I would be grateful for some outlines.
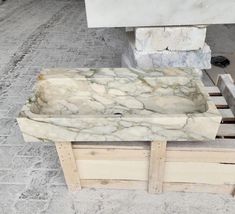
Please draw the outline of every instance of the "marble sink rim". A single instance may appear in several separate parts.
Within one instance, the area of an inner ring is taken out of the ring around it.
[[[141,71],[137,69],[131,68],[127,68],[132,71],[138,75],[144,75],[145,78],[171,78],[175,79],[182,78],[186,78],[194,81],[195,85],[199,90],[201,94],[205,100],[206,107],[206,111],[202,112],[188,113],[155,113],[147,115],[143,115],[131,114],[125,115],[119,116],[121,115],[105,114],[60,114],[62,115],[56,114],[39,114],[32,112],[30,108],[31,104],[28,100],[21,110],[17,118],[25,118],[24,112],[27,112],[27,115],[30,115],[30,117],[39,119],[42,118],[84,118],[88,119],[101,118],[110,118],[114,119],[123,118],[138,118],[142,119],[146,118],[167,118],[171,117],[176,118],[183,118],[192,116],[195,117],[211,117],[209,118],[217,117],[215,118],[221,117],[214,103],[210,99],[209,95],[207,93],[204,89],[202,82],[198,79],[190,76],[152,76],[152,74],[140,73]],[[99,69],[95,68],[85,68],[67,69],[58,68],[54,69],[44,69],[38,77],[38,81],[43,80],[43,75],[47,75],[47,78],[66,78],[60,75],[60,74],[64,75],[65,73],[69,75],[67,78],[73,77],[73,71],[75,76],[80,71],[84,72],[84,76],[76,77],[76,79],[81,80],[93,79],[98,78],[109,79],[113,77],[112,75],[105,77],[101,75],[94,77],[93,74],[90,77],[89,74],[85,73],[93,69],[95,71]],[[125,74],[123,77],[122,75],[114,78],[118,78],[116,79],[123,78],[136,78],[136,76],[129,76]],[[116,70],[120,71],[124,68],[101,68],[103,69]],[[162,70],[166,70],[163,67]],[[186,69],[181,69],[184,70]]]
[[[188,80],[182,80],[179,84],[179,88],[185,84],[186,88],[180,89],[174,88],[174,81],[166,81],[164,86],[164,81],[158,81],[163,84],[163,88],[169,84],[169,87],[173,86],[170,90],[160,91],[160,96],[166,94],[175,96],[186,95],[193,103],[191,104],[186,102],[186,108],[182,107],[176,109],[181,114],[169,114],[167,108],[164,112],[164,98],[162,104],[156,106],[161,111],[152,114],[147,112],[142,114],[142,107],[132,115],[114,116],[111,111],[104,111],[104,115],[99,113],[95,115],[69,114],[77,111],[68,110],[68,111],[58,108],[53,108],[53,104],[58,101],[47,103],[47,99],[51,99],[54,95],[63,100],[64,92],[60,92],[50,95],[46,94],[46,100],[42,99],[43,103],[36,101],[36,106],[31,109],[36,112],[43,112],[40,114],[36,114],[30,111],[30,103],[25,105],[17,118],[18,123],[24,138],[25,142],[59,142],[82,141],[86,142],[93,141],[119,141],[151,141],[156,140],[179,141],[200,141],[214,140],[218,130],[222,118],[214,103],[211,100],[201,81],[199,76],[195,77],[194,74],[195,69],[182,69],[182,73],[180,69],[159,69],[152,71],[140,71],[136,69],[121,68],[113,69],[107,68],[108,70],[100,68],[92,70],[100,71],[99,75],[102,77],[102,72],[116,77],[124,75],[126,78],[126,72],[130,72],[129,78],[137,73],[142,75],[159,78],[163,76],[171,78],[186,78],[194,81],[194,84]],[[139,87],[132,83],[131,96],[139,96],[143,92],[152,93],[148,87],[141,89],[143,86],[138,80]],[[70,75],[79,71],[81,74],[81,68],[75,69],[61,69],[48,69],[40,73],[50,72],[53,75],[70,71]],[[47,83],[40,85],[47,90],[54,90],[58,86],[57,82],[51,80],[52,85],[48,88]],[[72,90],[73,96],[76,95],[76,90],[78,90],[77,82],[75,80],[75,86]],[[88,90],[91,94],[93,90],[84,86],[83,90]],[[87,77],[87,69],[82,69],[83,74]],[[93,112],[93,108],[87,110],[80,113]],[[90,70],[90,75],[96,76],[98,74]],[[41,111],[41,107],[44,103],[47,105],[45,109]],[[171,102],[166,102],[169,110],[171,107]],[[193,113],[186,113],[192,106]],[[175,105],[184,101],[183,100],[175,101]],[[65,114],[50,115],[54,112]],[[64,84],[71,84],[73,81],[68,81]],[[142,89],[139,94],[134,91]],[[117,89],[120,85],[113,84]],[[97,81],[99,85],[105,83]],[[154,103],[150,103],[154,110]],[[38,94],[39,98],[44,95]],[[127,91],[130,89],[127,84]],[[129,84],[129,81],[123,81]],[[201,113],[199,111],[207,110]],[[63,84],[63,80],[59,83]],[[157,83],[153,81],[153,85]],[[198,88],[194,88],[196,84]],[[145,102],[144,98],[141,102]],[[50,114],[43,114],[47,112]],[[189,92],[187,91],[188,86]]]

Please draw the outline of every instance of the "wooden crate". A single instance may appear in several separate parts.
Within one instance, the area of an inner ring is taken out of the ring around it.
[[[209,87],[207,89],[212,99],[223,116],[223,120],[220,127],[216,141],[206,142],[122,142],[57,142],[56,146],[64,173],[68,188],[72,191],[85,187],[102,188],[135,189],[147,190],[151,193],[157,193],[169,191],[199,192],[222,193],[226,193],[234,195],[235,185],[235,139],[235,122],[233,114],[224,98],[217,87]]]

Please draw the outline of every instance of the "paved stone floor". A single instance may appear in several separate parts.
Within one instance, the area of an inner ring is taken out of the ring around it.
[[[68,193],[55,149],[54,145],[50,144],[24,143],[18,127],[15,118],[26,99],[30,94],[37,74],[42,68],[55,67],[120,67],[121,55],[126,43],[124,29],[87,29],[84,7],[84,2],[76,0],[8,0],[0,6],[0,214],[63,213],[71,214],[112,213],[144,213],[148,214],[155,213],[177,213],[182,214],[195,213],[222,213],[235,214],[235,201],[231,196],[209,194],[169,193],[158,195],[150,195],[143,191],[128,191],[85,189],[76,193]]]

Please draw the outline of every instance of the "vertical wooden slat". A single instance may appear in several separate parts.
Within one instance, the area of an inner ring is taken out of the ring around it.
[[[60,161],[63,171],[66,182],[69,190],[72,191],[80,190],[81,188],[79,172],[77,168],[77,166],[74,155],[72,150],[72,146],[71,142],[55,142],[56,147],[57,151]]]
[[[217,84],[222,94],[226,101],[227,101],[228,105],[235,116],[235,87],[234,82],[230,74],[223,74],[225,75],[221,75],[218,77]]]
[[[163,182],[165,165],[166,153],[166,141],[154,141],[152,142],[151,143],[151,147],[149,167],[149,180],[148,189],[149,193],[161,193],[163,190]]]

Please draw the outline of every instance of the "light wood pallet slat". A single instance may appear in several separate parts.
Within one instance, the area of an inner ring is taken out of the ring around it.
[[[79,170],[78,172],[77,166],[74,155],[72,147],[71,142],[55,142],[56,148],[60,161],[61,165],[63,169],[65,179],[69,190],[71,191],[80,190],[81,188]]]
[[[233,113],[229,107],[226,100],[219,91],[220,92],[219,88],[215,86],[216,87],[206,87],[207,91],[209,94],[212,100],[215,104],[220,112],[222,116],[222,122],[217,134],[217,137],[222,138],[235,138],[235,121]]]
[[[150,155],[148,177],[148,189],[149,193],[161,193],[163,190],[163,186],[165,170],[166,156],[166,146],[167,142],[165,141],[153,141],[152,143],[151,141]]]
[[[209,193],[228,194],[233,195],[234,189],[234,185],[216,185],[204,184],[186,183],[182,183],[172,182],[170,183],[164,182],[163,187],[163,191],[166,192],[174,192],[178,191],[185,192],[205,192]],[[100,188],[121,189],[130,189],[147,190],[148,182],[146,181],[139,181],[131,180],[133,181],[121,180],[96,180],[92,179],[88,180],[83,180],[82,178],[81,183],[83,187],[92,188]]]
[[[221,93],[218,87],[216,86],[208,86],[210,87],[206,87],[206,91],[211,95],[221,95]]]
[[[235,163],[235,148],[233,150],[229,149],[223,151],[227,155],[221,154],[221,149],[210,150],[205,147],[193,147],[191,150],[190,148],[180,149],[172,145],[171,147],[168,147],[165,156],[166,161],[171,162],[188,162],[186,161],[195,162],[220,163],[228,161],[231,163]],[[105,148],[101,149],[91,149],[75,149],[74,151],[76,160],[93,160],[97,161],[102,160],[113,160],[132,161],[130,160],[137,161],[148,161],[150,154],[150,150],[146,149],[142,150],[130,150],[114,149],[110,150]]]
[[[140,189],[147,190],[151,193],[157,193],[169,191],[200,192],[225,193],[234,195],[235,191],[235,140],[227,138],[235,138],[235,123],[234,116],[226,101],[217,87],[207,87],[208,93],[222,115],[223,119],[219,129],[216,141],[200,142],[166,142],[131,142],[72,142],[72,147],[66,148],[70,155],[72,150],[74,157],[71,159],[66,152],[61,152],[59,148],[60,144],[56,144],[61,161],[66,157],[66,163],[62,163],[66,180],[69,185],[83,187],[129,189]],[[76,166],[68,169],[71,163],[73,167],[75,162]],[[72,179],[68,176],[74,176]]]
[[[230,74],[226,74],[224,75],[220,75],[218,78],[217,84],[221,92],[221,93],[224,97],[227,102],[229,107],[233,113],[234,115],[235,113],[235,87],[234,82]]]

